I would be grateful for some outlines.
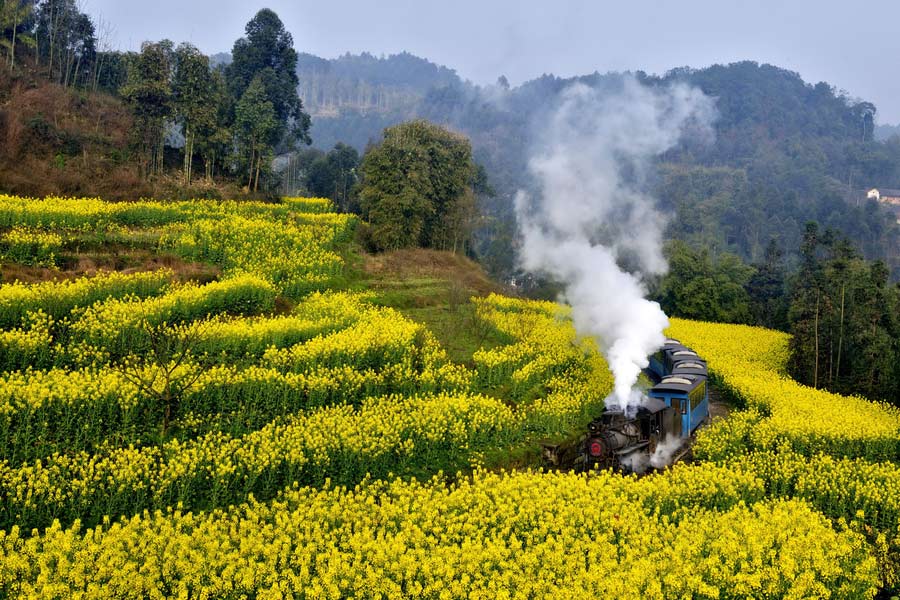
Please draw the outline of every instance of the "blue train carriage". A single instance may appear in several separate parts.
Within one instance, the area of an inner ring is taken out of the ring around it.
[[[676,416],[674,432],[684,438],[690,437],[699,425],[709,417],[709,405],[707,377],[694,371],[700,366],[704,372],[706,366],[694,361],[685,361],[692,363],[683,367],[681,363],[673,366],[673,373],[664,377],[659,383],[649,390],[648,396],[665,402],[666,406],[673,408],[675,415],[681,415],[679,420]]]
[[[677,340],[669,338],[665,342],[663,347],[658,351],[649,357],[649,370],[659,379],[669,374],[667,356],[667,352],[676,349],[687,349]]]

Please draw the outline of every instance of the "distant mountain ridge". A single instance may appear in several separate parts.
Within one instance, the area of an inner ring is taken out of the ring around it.
[[[876,106],[852,99],[825,82],[809,84],[797,73],[771,65],[747,61],[698,69],[680,67],[660,76],[643,73],[596,73],[568,78],[545,75],[511,88],[502,77],[496,85],[478,86],[460,78],[455,71],[407,53],[380,58],[366,53],[326,60],[306,53],[299,60],[300,97],[313,118],[311,133],[314,147],[326,150],[343,141],[361,150],[380,139],[384,128],[412,118],[426,118],[469,136],[477,160],[484,165],[498,195],[483,207],[490,230],[483,237],[482,256],[496,255],[496,248],[514,248],[516,241],[511,199],[516,190],[531,187],[527,166],[530,150],[541,142],[534,138],[535,124],[559,101],[560,92],[577,82],[602,90],[620,87],[625,77],[634,77],[649,87],[684,82],[715,98],[718,114],[715,143],[675,149],[662,157],[655,192],[664,210],[673,215],[668,234],[714,250],[735,252],[749,260],[758,259],[771,236],[790,252],[798,249],[804,222],[812,220],[841,231],[859,243],[867,257],[885,257],[900,273],[900,240],[895,220],[878,208],[847,201],[869,184],[900,188],[900,141],[878,141],[887,129],[876,127]],[[503,250],[495,264],[487,264],[496,274],[514,270],[513,253]]]

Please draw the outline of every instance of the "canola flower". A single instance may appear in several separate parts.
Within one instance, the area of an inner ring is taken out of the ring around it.
[[[63,240],[61,236],[55,232],[23,227],[14,227],[0,237],[0,243],[4,248],[3,257],[11,261],[27,265],[52,268],[56,267],[56,258],[62,248]]]
[[[146,334],[146,325],[155,326],[167,323],[180,323],[218,314],[245,315],[259,314],[271,311],[274,306],[276,291],[270,283],[251,274],[202,285],[184,284],[159,297],[143,299],[132,296],[101,301],[73,313],[68,333],[72,342],[80,342],[96,347],[99,352],[116,357],[125,355],[131,348],[140,348],[139,339]]]
[[[219,201],[197,199],[177,202],[142,201],[130,202],[111,202],[96,198],[75,198],[57,197],[35,198],[12,196],[0,194],[0,227],[23,227],[88,231],[102,230],[111,225],[145,228],[159,227],[171,224],[232,215],[261,218],[273,221],[286,220],[309,209],[316,213],[331,209],[330,201],[323,199],[295,199],[280,203]]]
[[[510,343],[496,348],[477,350],[473,356],[482,384],[490,386],[509,384],[513,398],[521,399],[540,382],[548,380],[582,364],[591,357],[595,360],[600,356],[594,340],[579,340],[568,316],[568,309],[551,303],[506,298],[495,293],[485,298],[474,298],[478,318],[491,325],[510,339]],[[594,394],[604,397],[609,391],[601,386]],[[605,374],[608,370],[604,363],[595,367]]]
[[[788,335],[756,327],[718,324],[673,319],[668,334],[693,348],[706,359],[719,385],[729,394],[745,404],[753,413],[738,423],[720,422],[699,438],[697,452],[699,456],[715,460],[728,455],[734,448],[769,449],[785,441],[796,451],[809,455],[821,452],[837,456],[862,457],[872,460],[892,460],[900,457],[900,409],[886,404],[811,388],[798,383],[786,376]]]
[[[19,326],[30,312],[42,311],[53,319],[64,319],[77,307],[85,307],[107,299],[128,297],[147,298],[163,295],[169,288],[173,275],[169,269],[129,274],[101,272],[93,276],[61,281],[53,281],[35,284],[17,282],[0,284],[0,327],[6,329]]]
[[[352,238],[355,217],[335,214],[329,200],[291,198],[275,204],[201,201],[110,203],[95,199],[26,199],[0,195],[0,222],[23,236],[66,236],[66,243],[119,243],[166,250],[223,267],[226,279],[207,286],[173,286],[171,272],[99,276],[60,283],[0,285],[0,366],[9,371],[0,377],[0,593],[9,597],[195,597],[226,598],[431,597],[514,598],[591,596],[701,598],[790,597],[864,598],[900,582],[900,474],[894,464],[842,457],[892,458],[897,453],[896,414],[885,406],[804,389],[785,377],[786,341],[784,334],[674,320],[672,334],[698,349],[729,392],[750,408],[706,430],[696,446],[697,455],[716,461],[674,468],[642,480],[610,474],[489,473],[420,482],[414,478],[480,465],[491,452],[576,430],[599,411],[613,381],[593,341],[577,339],[565,306],[496,296],[475,300],[477,317],[506,342],[474,353],[475,370],[453,364],[427,328],[355,294],[320,293],[343,276],[342,247]],[[161,431],[163,405],[110,364],[144,346],[142,323],[193,339],[191,355],[170,374],[194,381],[178,398],[168,431]],[[848,399],[847,433],[822,420]],[[288,314],[270,315],[276,294],[302,300]]]
[[[423,345],[406,344],[406,338],[392,339],[393,345],[381,347],[358,346],[358,340],[385,336],[385,326],[394,330],[405,325],[416,337],[425,331],[395,315],[396,320],[365,320],[343,332],[312,338],[287,349],[297,355],[320,357],[300,369],[295,363],[285,370],[262,365],[239,366],[232,363],[199,365],[190,358],[176,369],[157,369],[154,364],[126,372],[119,366],[15,372],[0,376],[0,455],[13,464],[46,456],[53,452],[95,449],[114,439],[118,445],[161,440],[160,426],[166,406],[161,402],[167,383],[180,390],[175,413],[169,416],[183,430],[182,416],[204,414],[213,428],[240,435],[267,423],[277,416],[331,404],[359,404],[365,397],[388,394],[471,390],[473,377],[468,369],[451,363],[432,337],[423,337]],[[239,415],[231,424],[218,422],[219,413]],[[247,347],[247,343],[235,342],[229,348],[239,351]],[[210,340],[199,340],[198,348],[209,348]],[[267,357],[278,351],[271,345],[266,353]]]
[[[269,498],[290,482],[322,483],[326,478],[353,483],[368,473],[375,475],[410,472],[425,466],[457,469],[465,465],[472,450],[504,444],[519,429],[520,419],[498,399],[469,394],[439,394],[431,396],[393,396],[365,400],[358,409],[350,405],[329,407],[275,421],[261,429],[236,438],[217,433],[186,441],[174,440],[159,446],[131,447],[92,454],[84,452],[50,457],[17,467],[0,463],[0,527],[7,529],[15,525],[25,528],[48,526],[55,518],[96,524],[106,515],[128,515],[144,509],[163,508],[180,502],[193,509],[208,509],[241,501],[250,493]]]
[[[52,365],[54,358],[53,342],[54,338],[52,330],[55,321],[40,309],[26,314],[23,325],[14,329],[0,330],[0,371],[24,370],[30,368],[44,368]]]
[[[186,258],[221,265],[227,274],[252,273],[265,278],[277,286],[280,292],[291,297],[299,297],[311,291],[323,289],[336,277],[343,273],[343,259],[333,250],[337,245],[349,241],[356,221],[353,215],[310,214],[303,216],[303,224],[295,219],[280,221],[231,215],[222,218],[197,220],[173,226],[161,237],[160,244]]]
[[[525,472],[499,474],[480,471],[449,486],[440,478],[429,481],[366,481],[351,489],[326,485],[319,489],[293,485],[272,502],[253,500],[230,509],[199,514],[177,509],[149,512],[86,529],[80,522],[64,529],[58,522],[39,534],[26,537],[18,526],[0,535],[0,590],[22,598],[61,594],[93,599],[113,596],[229,598],[522,598],[605,597],[626,598],[872,598],[876,592],[877,568],[860,533],[833,526],[802,501],[763,501],[747,505],[732,490],[754,483],[724,468],[703,466],[700,476],[717,482],[696,492],[697,502],[689,515],[658,501],[657,486],[607,473],[588,478],[573,475]],[[682,468],[672,475],[680,485],[692,482],[693,472]],[[667,474],[648,479],[655,484]]]

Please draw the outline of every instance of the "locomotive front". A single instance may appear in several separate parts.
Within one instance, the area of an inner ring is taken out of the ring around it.
[[[667,464],[671,457],[672,449],[682,445],[709,416],[708,367],[695,351],[670,338],[661,350],[650,358],[649,376],[657,382],[648,392],[640,407],[632,414],[608,408],[589,424],[581,449],[582,463],[585,469],[606,468],[627,472],[643,471],[649,463]],[[668,451],[661,450],[661,456],[651,460],[659,443],[665,439]]]
[[[673,420],[669,414],[673,410],[658,400],[648,397],[632,416],[615,409],[604,409],[603,413],[588,425],[588,433],[583,444],[582,454],[584,458],[583,465],[585,469],[607,468],[628,472],[638,471],[638,465],[647,461],[637,458],[639,454],[649,457],[656,449],[657,444],[669,433],[665,426]]]

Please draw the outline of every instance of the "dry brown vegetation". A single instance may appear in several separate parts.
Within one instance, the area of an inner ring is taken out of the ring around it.
[[[249,195],[236,184],[225,181],[197,180],[186,188],[179,176],[159,176],[150,181],[140,178],[136,160],[129,148],[132,117],[121,100],[106,93],[65,88],[26,68],[12,74],[6,69],[0,69],[0,192],[33,197],[56,196],[97,197],[115,201],[149,198],[181,199],[200,198],[255,198],[260,195]]]
[[[157,270],[163,268],[173,271],[176,279],[183,282],[191,280],[204,283],[217,279],[221,273],[221,268],[212,265],[185,261],[174,255],[156,253],[149,250],[139,249],[117,252],[80,254],[65,261],[62,267],[57,269],[30,266],[9,262],[0,263],[0,274],[3,282],[21,281],[27,283],[34,283],[53,280],[66,280],[103,271],[116,271],[128,273]]]
[[[131,117],[120,101],[108,95],[67,89],[26,71],[14,75],[4,72],[0,78],[0,188],[3,192],[31,196],[63,195],[86,196],[102,196],[109,199],[131,199],[150,195],[152,190],[138,178],[136,170],[128,162],[128,135],[131,125]]]
[[[364,272],[376,282],[428,280],[441,280],[458,284],[472,295],[486,295],[493,292],[503,292],[498,284],[490,279],[480,266],[472,260],[458,254],[428,249],[405,249],[365,256]]]

